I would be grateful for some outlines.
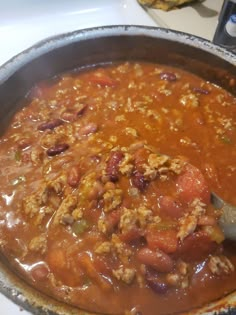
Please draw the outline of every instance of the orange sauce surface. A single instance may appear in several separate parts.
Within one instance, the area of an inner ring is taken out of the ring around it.
[[[34,87],[26,99],[27,105],[16,113],[5,133],[0,140],[0,231],[1,249],[11,264],[24,279],[41,291],[69,304],[91,311],[107,314],[138,314],[146,315],[170,314],[198,307],[223,296],[236,288],[236,267],[235,244],[224,240],[224,236],[217,223],[221,213],[210,204],[210,192],[214,191],[229,203],[236,204],[236,131],[235,127],[236,99],[225,90],[177,68],[141,62],[133,63],[127,62],[63,75],[50,82],[43,82]]]

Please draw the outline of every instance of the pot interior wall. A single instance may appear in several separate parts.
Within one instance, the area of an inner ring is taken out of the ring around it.
[[[215,55],[194,47],[176,41],[142,35],[118,35],[114,36],[100,36],[93,38],[81,38],[77,41],[49,51],[42,55],[30,61],[23,66],[16,70],[14,74],[0,86],[0,116],[2,121],[1,126],[1,132],[8,122],[11,115],[16,109],[20,102],[35,83],[41,80],[49,78],[63,72],[78,68],[117,61],[130,60],[143,60],[153,62],[166,64],[183,68],[221,86],[236,95],[236,74],[235,67],[231,64]],[[199,40],[200,45],[202,40]]]

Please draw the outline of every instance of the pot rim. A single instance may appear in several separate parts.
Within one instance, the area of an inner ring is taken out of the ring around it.
[[[0,68],[0,85],[16,72],[21,67],[40,56],[53,50],[80,41],[102,37],[115,36],[144,36],[167,40],[180,43],[197,48],[219,57],[220,58],[225,60],[234,66],[236,65],[236,54],[226,49],[214,44],[206,39],[197,36],[182,32],[159,27],[132,25],[109,25],[98,27],[88,28],[67,33],[64,33],[44,39],[36,43],[32,46],[21,52],[2,65]]]

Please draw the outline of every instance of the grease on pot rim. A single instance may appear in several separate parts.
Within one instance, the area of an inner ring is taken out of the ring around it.
[[[138,313],[148,315],[178,312],[201,306],[236,289],[236,270],[235,244],[224,240],[224,236],[218,224],[221,213],[210,204],[210,191],[215,191],[229,202],[236,204],[233,188],[236,184],[235,145],[236,138],[235,123],[236,101],[228,92],[191,74],[179,69],[157,64],[138,62],[125,62],[107,66],[64,74],[55,81],[38,83],[26,98],[26,106],[16,113],[1,140],[0,152],[1,164],[1,226],[1,250],[15,269],[30,283],[43,292],[57,299],[90,311],[114,314],[120,314],[135,309]]]

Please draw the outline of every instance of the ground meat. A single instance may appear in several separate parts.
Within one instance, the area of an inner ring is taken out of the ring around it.
[[[128,231],[132,229],[138,228],[145,229],[148,223],[151,223],[157,219],[153,220],[153,214],[151,210],[146,208],[145,206],[140,206],[140,207],[132,209],[130,209],[124,208],[121,216],[119,225],[120,229],[123,233]]]
[[[77,206],[78,200],[77,196],[72,195],[68,195],[62,202],[56,213],[55,217],[53,219],[53,224],[56,225],[60,223],[64,224],[63,223],[63,219],[64,215],[69,214],[67,213],[72,213],[72,212]]]
[[[153,215],[152,211],[144,206],[139,206],[141,207],[137,208],[137,219],[140,227],[144,229],[146,228],[147,224],[152,222],[153,220]]]
[[[124,244],[116,234],[112,234],[112,238],[111,240],[113,247],[114,250],[117,255],[122,262],[122,263],[127,264],[131,255],[132,255],[132,251],[130,250],[126,244]]]
[[[206,205],[196,198],[191,204],[190,207],[190,211],[186,214],[180,220],[180,227],[177,236],[181,241],[190,234],[194,232],[197,226],[199,217],[205,214],[206,209]]]
[[[31,218],[38,213],[40,204],[36,195],[35,194],[30,196],[29,196],[24,199],[23,202],[23,206],[25,213],[31,217]]]
[[[125,133],[128,135],[132,135],[134,137],[138,137],[138,135],[137,131],[133,128],[128,127],[125,129]]]
[[[187,214],[187,215],[183,217],[180,221],[180,228],[178,233],[177,236],[181,241],[190,234],[194,232],[196,228],[198,220],[198,219],[196,216]]]
[[[131,175],[134,168],[134,166],[132,162],[133,162],[133,157],[132,155],[128,153],[124,153],[124,157],[120,163],[119,166],[119,171],[120,171],[122,175],[130,176]]]
[[[76,209],[72,211],[72,216],[74,220],[78,220],[82,218],[83,216],[83,210],[80,208],[74,208]]]
[[[99,254],[103,254],[110,253],[112,248],[112,243],[107,241],[108,242],[104,242],[97,246],[95,250],[96,253]]]
[[[57,178],[53,180],[48,182],[47,184],[47,188],[50,190],[51,189],[55,191],[55,193],[60,194],[63,190],[66,184],[67,180],[66,175],[63,174],[63,175],[58,176]]]
[[[172,159],[171,159],[170,163],[169,170],[176,174],[180,174],[182,171],[185,164],[185,162],[183,160],[176,158]]]
[[[107,234],[108,231],[108,227],[105,219],[104,218],[100,218],[98,221],[98,228],[99,232],[104,233],[102,234]]]
[[[199,106],[199,101],[198,97],[194,94],[193,93],[189,93],[184,95],[180,98],[180,100],[179,101],[181,105],[182,105],[189,108],[194,108]]]
[[[135,277],[136,272],[135,269],[127,268],[123,267],[125,266],[120,266],[118,269],[114,270],[112,270],[112,272],[116,279],[120,280],[126,283],[127,284],[131,284],[133,281]]]
[[[39,253],[44,254],[46,252],[47,248],[47,235],[43,233],[43,234],[40,235],[35,237],[30,241],[29,246],[28,245],[29,250],[36,252],[41,252]]]
[[[160,167],[164,165],[169,161],[169,157],[165,155],[150,154],[148,158],[148,162],[150,166],[151,167],[157,169]]]
[[[103,196],[104,204],[104,211],[107,212],[111,211],[115,209],[121,204],[122,200],[123,191],[120,189],[113,189],[106,191]]]
[[[172,286],[175,287],[179,287],[183,289],[186,289],[189,285],[189,268],[188,264],[181,260],[177,262],[176,268],[176,272],[167,274],[166,279],[167,283]]]
[[[223,275],[221,274],[228,275],[234,271],[234,266],[226,256],[211,256],[209,259],[208,266],[212,273],[218,276]]]
[[[136,214],[137,216],[136,209],[130,209],[124,208],[120,220],[119,226],[121,230],[122,231],[124,232],[129,230],[135,227],[137,219]]]
[[[202,202],[201,201],[199,198],[195,198],[191,204],[190,203],[190,207],[192,210],[192,214],[197,217],[199,217],[205,214],[206,210],[206,204]]]
[[[157,175],[157,170],[154,168],[153,168],[146,164],[143,164],[144,172],[143,174],[144,178],[146,181],[150,181],[155,180],[155,179]]]

